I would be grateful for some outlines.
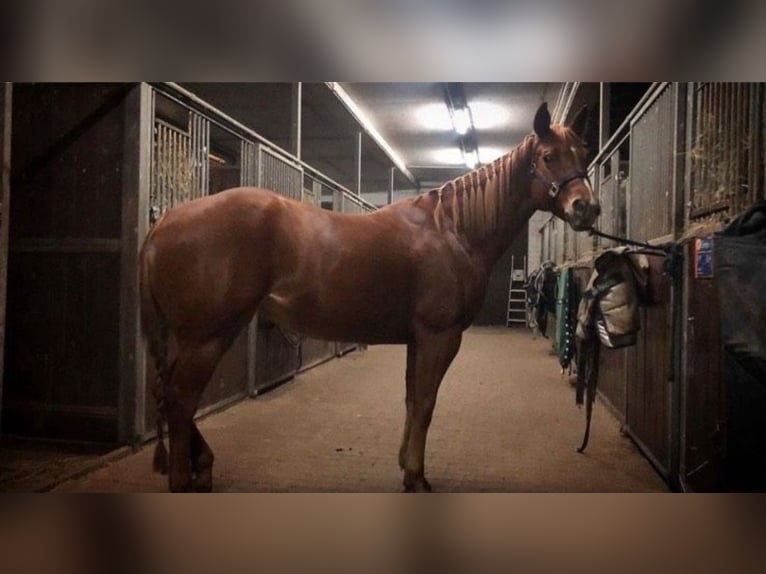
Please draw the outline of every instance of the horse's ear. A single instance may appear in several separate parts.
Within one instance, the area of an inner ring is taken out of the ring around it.
[[[584,139],[588,126],[590,114],[589,115],[587,103],[581,107],[571,122],[569,127],[579,136]]]
[[[551,135],[550,125],[551,121],[551,117],[547,106],[547,102],[543,102],[538,109],[535,116],[533,125],[534,127],[534,132],[542,139],[544,139]]]

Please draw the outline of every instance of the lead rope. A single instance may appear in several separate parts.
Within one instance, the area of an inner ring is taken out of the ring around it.
[[[588,236],[599,236],[622,244],[642,248],[635,253],[640,253],[652,256],[662,256],[666,258],[663,264],[663,273],[675,281],[679,280],[683,262],[683,251],[681,243],[671,242],[655,245],[645,242],[640,242],[625,238],[608,234],[591,227],[588,230]]]
[[[598,340],[598,335],[594,334],[593,340],[584,341],[577,358],[578,380],[581,375],[584,380],[578,383],[577,404],[583,404],[582,392],[587,389],[586,409],[586,428],[581,446],[577,449],[577,453],[583,453],[588,444],[592,417],[592,409],[595,398],[598,374],[600,344]],[[611,235],[597,230],[591,227],[588,232],[590,236],[594,235],[615,241],[622,244],[640,248],[636,253],[665,257],[663,265],[663,273],[672,279],[674,289],[678,286],[683,266],[683,252],[681,243],[672,242],[656,245]],[[672,366],[675,352],[675,338],[671,334],[670,357]],[[671,325],[672,333],[675,333],[675,325]],[[673,316],[675,322],[675,312]],[[594,305],[598,304],[597,300]]]

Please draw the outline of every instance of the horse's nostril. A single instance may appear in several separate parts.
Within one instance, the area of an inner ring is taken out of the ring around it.
[[[601,213],[601,208],[599,204],[596,204],[594,207],[594,213],[595,217],[598,217]]]
[[[577,199],[573,202],[572,206],[573,210],[577,215],[582,214],[586,211],[587,205],[585,201],[581,199]]]

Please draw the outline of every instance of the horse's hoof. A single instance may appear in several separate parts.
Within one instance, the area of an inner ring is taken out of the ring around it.
[[[185,493],[192,492],[192,482],[188,482],[184,484],[169,484],[169,491],[172,493]]]
[[[424,478],[420,478],[422,479],[417,479],[411,482],[404,481],[404,492],[409,493],[424,493],[422,492],[428,493],[432,492],[432,488],[429,482]]]
[[[207,469],[193,475],[192,482],[192,486],[193,492],[202,493],[207,493],[212,492],[212,468],[208,467]]]

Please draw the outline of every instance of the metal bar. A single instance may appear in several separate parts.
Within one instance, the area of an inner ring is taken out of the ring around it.
[[[608,84],[603,82],[599,84],[600,99],[599,122],[599,147],[603,149],[609,138],[609,130],[610,126],[609,117],[610,117],[611,91]]]
[[[190,179],[190,195],[192,199],[198,197],[199,187],[201,180],[198,176],[198,169],[199,159],[197,154],[198,146],[198,129],[199,119],[197,114],[191,113],[190,126],[190,136],[189,151],[188,155],[189,159]]]
[[[739,191],[737,177],[739,170],[739,166],[735,165],[736,157],[735,153],[736,149],[737,126],[734,121],[734,99],[732,96],[732,83],[722,84],[724,113],[723,112],[724,130],[724,145],[721,151],[721,158],[723,159],[724,179],[724,185],[725,193],[731,203],[733,209],[737,209]]]
[[[130,443],[144,431],[146,389],[145,380],[146,349],[140,329],[138,281],[138,265],[140,246],[148,230],[148,202],[150,183],[152,132],[152,93],[146,84],[140,84],[128,95],[125,106],[124,159],[123,177],[120,300],[120,386],[118,402],[118,435],[121,442]]]
[[[389,187],[387,201],[388,206],[394,202],[395,173],[396,169],[395,167],[391,167],[390,170]]]
[[[672,281],[670,308],[671,342],[671,367],[669,423],[669,446],[670,476],[680,485],[685,437],[684,427],[685,383],[685,368],[686,350],[684,345],[685,331],[685,319],[688,315],[687,273],[683,272]],[[677,241],[683,233],[684,221],[684,187],[688,149],[685,148],[687,115],[687,85],[676,83],[674,87],[673,102],[673,157],[672,220],[673,240]],[[683,261],[687,261],[684,254]]]
[[[721,94],[721,83],[717,81],[714,85],[715,88],[714,93],[714,100],[715,112],[716,128],[714,132],[715,136],[715,144],[720,144],[722,139],[721,135],[724,129],[723,122],[723,104]],[[709,159],[711,163],[714,161],[717,154],[712,153],[716,149],[711,146],[711,156]],[[713,198],[715,200],[720,200],[725,199],[719,195]],[[720,181],[720,173],[718,178]]]
[[[361,132],[357,132],[356,141],[355,160],[356,164],[356,190],[357,194],[361,197],[362,193],[362,157],[363,133]]]
[[[709,169],[709,149],[714,141],[714,136],[716,127],[715,122],[714,97],[715,84],[711,82],[707,84],[706,95],[705,116],[703,126],[703,142],[701,163],[701,167],[703,171],[703,188],[704,192],[700,205],[707,205],[713,201],[711,190],[711,177]]]
[[[559,115],[559,111],[565,98],[568,96],[569,90],[572,83],[570,82],[565,82],[560,90],[555,103],[551,112],[551,116],[553,120],[558,120]]]
[[[749,163],[748,183],[750,187],[749,192],[747,197],[748,205],[754,204],[757,200],[757,195],[758,191],[766,182],[759,180],[759,166],[766,162],[759,144],[763,136],[763,132],[762,134],[764,117],[759,116],[759,108],[761,108],[759,100],[762,96],[763,84],[751,84],[751,93],[749,111],[750,120]],[[762,190],[761,193],[766,195],[766,191]]]
[[[258,315],[256,314],[248,325],[247,330],[247,394],[253,397],[256,393],[256,371],[257,347]]]
[[[689,83],[686,90],[686,96],[685,100],[687,123],[686,121],[685,142],[686,159],[684,162],[684,172],[683,193],[681,200],[683,203],[682,207],[684,211],[683,220],[683,229],[690,223],[690,216],[692,196],[692,168],[693,158],[692,154],[694,146],[694,129],[698,122],[698,116],[695,103],[696,101],[696,83]]]
[[[210,153],[210,121],[205,120],[203,124],[203,136],[202,161],[203,171],[202,194],[204,196],[208,195],[210,191],[210,163],[209,159]]]
[[[179,164],[178,160],[179,156],[179,141],[177,132],[171,132],[171,151],[170,156],[171,164],[170,177],[171,185],[169,197],[170,203],[169,208],[172,209],[178,203],[179,187]]]
[[[756,106],[755,125],[752,124],[752,116],[750,112],[751,98],[757,99],[757,87],[747,84],[738,84],[738,109],[739,121],[741,128],[741,132],[738,138],[738,149],[737,154],[739,162],[743,162],[747,165],[749,161],[748,147],[745,140],[748,130],[757,130],[759,125]],[[747,173],[740,175],[749,187],[743,194],[747,204],[755,203],[758,185],[752,185],[755,183]],[[757,166],[750,166],[755,168],[757,171]]]
[[[203,140],[204,120],[200,115],[194,113],[195,127],[195,131],[190,153],[192,160],[194,179],[193,189],[195,198],[206,195],[204,188],[204,180],[203,176],[204,164]]]
[[[166,172],[165,204],[165,211],[172,208],[175,189],[175,145],[174,132],[165,131],[167,145],[165,157],[166,162],[164,167]]]
[[[690,150],[686,147],[687,119],[688,109],[686,105],[687,97],[687,85],[678,83],[675,87],[674,100],[673,138],[674,146],[671,156],[673,160],[672,168],[673,172],[672,205],[672,230],[675,240],[681,237],[684,227],[684,202],[688,152]]]
[[[291,148],[296,157],[300,162],[301,156],[302,120],[302,82],[294,82],[292,85],[292,99],[291,144]]]
[[[563,123],[568,115],[577,92],[581,82],[573,82],[570,95],[568,99],[563,103],[563,108],[561,112],[560,116],[557,120],[558,123]]]

